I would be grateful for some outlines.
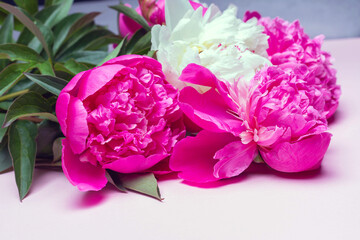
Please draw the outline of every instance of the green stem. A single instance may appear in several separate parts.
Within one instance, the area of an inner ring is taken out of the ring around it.
[[[23,90],[16,92],[5,95],[1,97],[0,98],[0,102],[10,99],[11,99],[18,96],[22,95],[30,91],[28,90],[30,89],[27,89]]]

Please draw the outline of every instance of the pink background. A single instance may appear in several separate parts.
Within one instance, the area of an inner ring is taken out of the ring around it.
[[[80,192],[68,182],[62,172],[36,170],[32,188],[29,196],[20,204],[13,172],[0,175],[0,239],[110,239],[278,239],[360,239],[360,163],[358,156],[360,129],[360,38],[325,41],[324,49],[331,52],[336,60],[335,65],[338,70],[338,81],[342,88],[342,94],[340,106],[330,125],[330,132],[333,133],[333,138],[320,170],[311,173],[295,174],[282,174],[271,170],[262,165],[256,165],[240,176],[206,188],[200,188],[188,185],[173,177],[162,180],[159,184],[164,201],[162,202],[133,193],[126,194],[118,192],[110,186],[99,192]]]

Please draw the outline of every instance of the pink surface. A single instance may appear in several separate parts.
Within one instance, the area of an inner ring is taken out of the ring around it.
[[[241,176],[202,188],[191,186],[173,178],[164,180],[159,183],[162,195],[165,199],[162,203],[158,201],[132,193],[125,194],[117,192],[110,186],[99,192],[81,192],[67,181],[63,173],[40,170],[36,170],[32,189],[29,196],[20,204],[13,174],[9,173],[0,176],[0,239],[106,239],[110,238],[123,239],[342,239],[360,239],[360,164],[358,158],[360,127],[360,81],[358,71],[360,67],[360,38],[325,41],[324,49],[330,52],[336,60],[335,65],[338,71],[338,81],[342,88],[342,94],[339,108],[332,121],[330,128],[333,138],[320,170],[311,173],[295,174],[281,174],[257,164],[244,172]]]

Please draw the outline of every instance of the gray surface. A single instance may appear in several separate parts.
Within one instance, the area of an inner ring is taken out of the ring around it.
[[[264,16],[268,16],[272,17],[279,16],[289,21],[299,19],[306,32],[313,37],[320,34],[324,34],[328,39],[333,38],[337,38],[360,37],[360,0],[270,0],[203,0],[200,2],[214,3],[224,10],[231,3],[237,5],[239,9],[238,13],[241,17],[246,10],[256,10]],[[84,12],[99,11],[103,13],[97,18],[98,24],[106,25],[112,30],[117,32],[117,15],[116,11],[109,8],[106,6],[115,5],[120,1],[116,0],[95,1],[76,3],[71,10],[73,12]],[[137,6],[137,0],[124,0],[122,1]]]

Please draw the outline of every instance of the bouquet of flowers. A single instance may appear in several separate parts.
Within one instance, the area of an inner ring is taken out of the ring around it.
[[[329,146],[332,135],[328,131],[328,119],[336,112],[341,91],[336,82],[336,71],[332,66],[331,55],[321,49],[323,36],[310,38],[297,21],[290,23],[280,18],[266,18],[255,12],[246,12],[242,20],[237,17],[237,8],[232,4],[222,13],[214,3],[208,6],[195,1],[181,0],[139,0],[139,7],[135,9],[125,3],[110,7],[119,12],[119,35],[93,23],[97,13],[67,15],[73,1],[46,1],[43,9],[39,11],[36,0],[16,1],[18,8],[1,2],[0,55],[0,117],[3,124],[0,133],[0,172],[6,172],[13,169],[21,200],[29,193],[34,167],[62,169],[69,181],[81,191],[100,190],[110,182],[121,191],[131,190],[160,199],[156,176],[175,172],[183,180],[200,184],[238,176],[252,164],[265,164],[280,172],[299,172],[312,170],[319,167]],[[12,34],[14,30],[20,32],[15,44]],[[110,43],[115,48],[108,53]]]

